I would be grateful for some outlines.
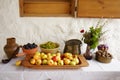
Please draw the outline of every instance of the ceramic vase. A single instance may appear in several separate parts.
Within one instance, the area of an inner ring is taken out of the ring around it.
[[[87,60],[91,60],[92,58],[92,54],[93,50],[91,48],[90,50],[90,45],[87,45],[86,52],[83,54],[84,56]]]

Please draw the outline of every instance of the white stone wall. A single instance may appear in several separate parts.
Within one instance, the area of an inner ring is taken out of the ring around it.
[[[17,41],[17,43],[21,45],[25,44],[29,42],[31,43],[34,42],[37,44],[39,44],[48,41],[54,41],[60,43],[60,50],[63,51],[64,45],[64,41],[70,39],[74,38],[81,39],[82,35],[79,33],[80,29],[83,29],[88,30],[89,27],[96,24],[99,19],[87,18],[77,18],[77,19],[70,17],[20,17],[19,14],[19,5],[18,0],[0,0],[0,55],[1,53],[0,60],[5,54],[3,48],[6,43],[6,38],[13,37],[15,37]],[[109,31],[105,34],[105,38],[107,38],[101,42],[107,44],[110,48],[109,47],[109,52],[119,59],[120,59],[120,50],[119,52],[120,46],[120,34],[120,19],[108,19],[108,23],[109,24],[105,25],[104,30],[108,30]],[[81,50],[82,48],[82,54],[85,50],[85,44],[83,44]],[[105,20],[107,19],[103,19],[103,21]]]

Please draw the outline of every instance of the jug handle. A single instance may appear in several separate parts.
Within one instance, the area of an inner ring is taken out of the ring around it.
[[[25,53],[24,52],[16,54],[17,57],[20,57],[25,55]],[[22,48],[21,44],[19,47],[20,48]]]

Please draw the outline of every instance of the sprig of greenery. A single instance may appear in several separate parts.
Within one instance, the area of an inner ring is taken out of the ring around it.
[[[87,31],[83,34],[83,38],[84,42],[85,43],[89,45],[91,49],[95,49],[98,44],[99,44],[99,41],[100,37],[106,32],[102,32],[102,29],[106,22],[102,25],[98,25],[100,24],[100,20],[97,25],[95,26],[97,27],[92,27],[94,26],[90,27],[90,29],[87,33]]]

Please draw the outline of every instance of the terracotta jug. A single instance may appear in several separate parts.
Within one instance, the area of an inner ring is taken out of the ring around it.
[[[19,52],[19,48],[18,50],[19,47],[17,43],[16,44],[16,40],[13,36],[12,38],[7,38],[7,43],[4,47],[4,50],[8,58],[14,57],[15,58],[17,53]]]

